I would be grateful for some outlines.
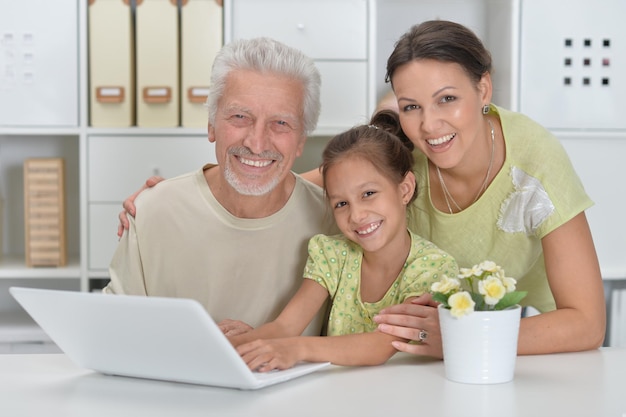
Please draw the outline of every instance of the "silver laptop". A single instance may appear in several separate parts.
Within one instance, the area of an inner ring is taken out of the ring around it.
[[[107,374],[243,389],[256,389],[282,382],[308,374],[329,365],[329,363],[300,363],[290,369],[261,373],[251,371],[199,302],[189,299],[96,294],[83,292],[11,287],[9,291],[18,302],[69,358],[79,366]]]

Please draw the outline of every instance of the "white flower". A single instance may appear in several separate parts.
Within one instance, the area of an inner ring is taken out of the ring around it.
[[[474,277],[479,277],[483,274],[483,270],[481,269],[480,265],[475,265],[471,268],[460,268],[459,271],[460,271],[459,278],[464,279]]]
[[[484,296],[485,303],[492,306],[497,304],[502,298],[506,294],[506,289],[503,283],[499,278],[493,276],[489,276],[483,280],[479,281],[478,286],[479,293]]]
[[[462,291],[463,292],[458,292],[450,296],[448,300],[448,303],[450,307],[450,311],[452,316],[459,318],[465,315],[471,314],[474,310],[475,303],[468,292]]]
[[[441,280],[433,283],[431,287],[431,292],[438,292],[447,294],[450,293],[455,292],[459,290],[461,285],[459,279],[455,278],[450,278],[447,276],[445,274]]]
[[[514,278],[508,277],[503,277],[502,280],[503,285],[505,286],[506,290],[507,293],[515,291],[516,287],[516,281]]]
[[[435,301],[442,304],[446,309],[450,309],[453,316],[458,318],[468,314],[475,310],[484,311],[502,310],[518,303],[526,296],[527,291],[516,291],[516,280],[506,276],[504,270],[494,262],[486,260],[470,268],[460,268],[456,279],[445,276],[438,282],[431,284],[431,291]]]
[[[476,274],[476,276],[480,276],[484,270],[484,272],[489,272],[493,274],[501,270],[500,269],[500,268],[495,262],[486,260],[487,261],[484,261],[478,265],[478,269],[481,270],[479,274]]]

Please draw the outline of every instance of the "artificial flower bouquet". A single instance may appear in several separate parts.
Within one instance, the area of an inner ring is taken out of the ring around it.
[[[444,307],[450,310],[452,316],[459,318],[475,311],[487,311],[502,310],[517,304],[526,296],[527,291],[516,291],[516,280],[510,277],[506,277],[503,269],[492,261],[485,261],[470,268],[460,268],[457,278],[450,278],[446,276],[441,280],[432,284],[431,289],[434,300],[441,303]]]

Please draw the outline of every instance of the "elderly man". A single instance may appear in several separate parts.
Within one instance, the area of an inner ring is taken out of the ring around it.
[[[307,135],[315,128],[320,110],[320,76],[312,61],[299,51],[267,38],[236,41],[223,47],[214,61],[207,104],[209,109],[208,138],[215,146],[218,165],[207,165],[190,173],[166,180],[140,194],[136,200],[136,216],[130,219],[129,230],[123,234],[110,266],[111,280],[104,293],[193,298],[198,300],[216,320],[235,319],[221,323],[224,332],[245,330],[244,323],[256,327],[275,318],[299,287],[307,255],[307,240],[316,233],[334,234],[337,230],[326,208],[321,188],[305,180],[291,171],[295,158],[301,156]],[[320,334],[321,317],[307,329],[306,334]]]

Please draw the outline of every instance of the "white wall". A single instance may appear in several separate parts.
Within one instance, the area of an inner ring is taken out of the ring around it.
[[[383,0],[377,2],[376,19],[377,28],[376,39],[377,56],[376,63],[377,96],[379,100],[389,90],[389,86],[384,82],[386,71],[386,62],[393,49],[395,43],[410,27],[423,21],[434,19],[441,19],[457,21],[466,25],[476,32],[479,37],[484,38],[485,34],[485,0]]]

